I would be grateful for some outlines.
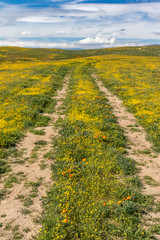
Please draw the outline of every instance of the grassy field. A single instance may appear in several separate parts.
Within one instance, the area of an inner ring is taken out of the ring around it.
[[[107,86],[113,93],[117,95],[122,99],[128,110],[134,113],[137,118],[139,122],[145,129],[148,134],[148,138],[154,145],[156,151],[160,152],[160,94],[160,58],[156,57],[149,57],[113,56],[110,56],[97,59],[95,66],[95,69],[105,86]]]
[[[12,152],[11,147],[15,146],[18,142],[23,136],[26,130],[30,130],[35,127],[44,126],[48,123],[50,117],[39,115],[39,113],[48,112],[53,112],[54,110],[55,101],[52,98],[57,90],[62,85],[62,81],[64,77],[68,71],[69,67],[68,63],[58,62],[51,64],[47,62],[33,61],[28,63],[21,61],[15,62],[13,63],[8,61],[4,62],[0,66],[0,164],[0,173],[5,172],[6,167],[6,163],[3,159]]]
[[[89,69],[91,64],[86,61],[81,61],[74,69],[71,79],[69,95],[65,103],[67,117],[61,125],[61,138],[54,143],[58,145],[56,165],[53,165],[53,186],[48,194],[48,198],[46,202],[45,215],[43,226],[39,239],[115,239],[119,237],[126,239],[145,239],[149,236],[140,224],[140,214],[145,207],[146,210],[150,200],[143,196],[140,192],[141,187],[139,179],[135,176],[136,170],[134,161],[125,155],[126,140],[121,129],[116,122],[116,118],[113,114],[110,106],[102,93],[99,92],[91,76]]]
[[[46,240],[55,239],[77,240],[124,239],[130,240],[153,239],[152,231],[145,229],[141,224],[143,214],[152,209],[153,198],[142,194],[142,185],[140,180],[137,176],[138,171],[136,163],[127,156],[127,140],[117,121],[117,117],[113,114],[113,110],[105,96],[99,90],[91,74],[96,72],[103,84],[115,94],[121,98],[129,111],[133,112],[139,122],[146,130],[148,139],[152,142],[155,151],[160,152],[160,97],[159,93],[160,89],[159,81],[160,77],[160,46],[154,46],[149,47],[133,47],[78,51],[74,51],[51,49],[0,48],[0,175],[8,171],[7,164],[7,158],[16,151],[15,146],[23,137],[27,131],[34,131],[35,127],[47,125],[50,118],[40,113],[53,113],[56,101],[52,98],[61,87],[64,77],[70,72],[71,74],[67,98],[65,100],[63,107],[66,118],[57,120],[56,127],[61,127],[60,137],[55,138],[53,147],[57,152],[47,154],[54,159],[52,166],[52,176],[53,184],[47,193],[47,197],[43,198],[44,206],[42,221],[42,227],[37,238]]]
[[[72,50],[50,49],[33,49],[14,47],[0,47],[0,62],[11,61],[11,62],[15,62],[20,60],[25,62],[40,61],[38,60],[47,61],[53,61],[67,59],[73,59],[77,58],[90,57],[94,56],[115,54],[118,55],[142,56],[159,56],[160,54],[160,46],[146,46],[144,47],[133,47],[111,48],[104,49],[88,50]]]

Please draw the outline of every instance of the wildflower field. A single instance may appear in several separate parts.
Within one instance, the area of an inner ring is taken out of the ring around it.
[[[147,131],[149,140],[153,143],[156,151],[160,152],[160,88],[160,58],[154,57],[147,57],[113,56],[109,56],[104,58],[99,59],[95,65],[95,69],[103,82],[113,93],[119,96],[123,101],[129,111],[133,112],[141,124],[145,129]]]
[[[53,112],[54,110],[55,101],[52,98],[57,90],[62,85],[62,81],[68,70],[68,65],[62,62],[58,62],[54,64],[51,64],[47,62],[34,61],[28,62],[20,61],[12,62],[8,61],[4,62],[0,65],[0,164],[0,173],[5,172],[6,168],[6,161],[1,159],[5,159],[10,152],[11,147],[14,147],[19,140],[23,137],[26,130],[29,130],[35,127],[44,126],[47,124],[50,118],[47,116],[43,116],[39,114],[44,112]]]
[[[140,193],[140,180],[135,176],[136,170],[134,161],[125,156],[126,140],[121,130],[116,121],[116,116],[113,115],[111,107],[103,95],[97,88],[90,74],[91,74],[91,64],[86,61],[81,61],[74,69],[71,78],[69,95],[65,103],[66,113],[66,119],[61,125],[62,128],[60,132],[62,137],[55,142],[56,147],[58,145],[56,162],[53,166],[53,187],[48,194],[48,198],[45,203],[46,205],[44,222],[39,239],[115,239],[119,237],[126,239],[146,239],[148,233],[140,226],[140,214],[147,205],[149,200]]]
[[[3,175],[6,171],[7,160],[10,153],[25,135],[26,131],[30,131],[37,127],[46,126],[51,118],[40,113],[53,113],[57,101],[52,97],[56,96],[57,90],[62,88],[63,80],[66,75],[70,73],[69,85],[66,98],[63,104],[63,113],[66,118],[59,118],[55,124],[59,131],[59,135],[53,139],[53,151],[49,152],[47,156],[52,159],[52,187],[47,190],[46,196],[41,197],[44,209],[41,219],[41,227],[35,239],[86,240],[124,239],[128,240],[153,239],[153,232],[145,228],[142,223],[143,214],[151,210],[153,203],[153,197],[142,194],[142,183],[138,176],[137,162],[128,157],[127,149],[129,148],[123,129],[118,125],[117,117],[113,114],[113,110],[106,97],[99,89],[92,76],[95,72],[103,84],[122,100],[129,111],[133,112],[139,122],[146,130],[148,139],[152,142],[156,152],[160,151],[160,99],[159,90],[160,68],[159,48],[145,48],[142,52],[137,48],[123,48],[108,50],[73,51],[53,50],[34,50],[15,48],[0,48],[0,174]],[[155,54],[150,54],[153,49]]]
[[[22,134],[22,130],[34,126],[39,126],[44,123],[47,123],[48,119],[44,116],[40,116],[37,114],[43,112],[43,108],[51,108],[50,103],[54,108],[54,103],[51,98],[61,83],[63,78],[67,71],[67,67],[60,63],[53,65],[39,62],[25,63],[17,62],[19,63],[4,63],[0,65],[0,147],[6,147],[14,145]]]

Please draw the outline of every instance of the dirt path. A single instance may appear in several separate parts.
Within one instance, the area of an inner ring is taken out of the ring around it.
[[[123,129],[126,137],[127,137],[130,149],[128,149],[129,157],[133,158],[138,164],[140,169],[139,175],[142,181],[144,188],[144,193],[148,195],[154,195],[155,201],[160,201],[160,154],[155,154],[152,150],[152,144],[146,140],[146,135],[145,131],[142,126],[139,126],[136,119],[133,114],[128,112],[124,106],[122,101],[116,96],[111,93],[108,89],[104,87],[102,83],[98,80],[98,76],[96,74],[92,74],[92,76],[95,80],[99,88],[105,95],[109,101],[109,103],[113,108],[113,113],[117,116],[117,120],[119,124]],[[155,213],[151,213],[149,214],[151,218],[160,218],[160,211]]]
[[[44,135],[35,135],[34,133],[28,132],[23,140],[17,147],[19,151],[24,151],[23,155],[18,158],[11,159],[10,163],[11,171],[2,178],[1,185],[2,189],[9,189],[10,193],[7,194],[4,200],[1,201],[0,210],[1,221],[0,222],[2,226],[0,234],[0,239],[7,240],[12,240],[21,239],[26,240],[33,239],[33,237],[38,231],[40,227],[40,218],[42,209],[41,206],[41,200],[45,195],[46,190],[50,185],[51,181],[50,180],[51,171],[50,166],[53,160],[48,157],[44,157],[44,155],[51,151],[52,142],[52,138],[58,135],[58,129],[54,129],[53,125],[59,117],[64,117],[60,112],[60,108],[65,97],[67,90],[68,83],[69,79],[69,74],[64,79],[62,90],[59,90],[56,97],[54,97],[57,101],[55,108],[55,112],[52,114],[43,114],[51,117],[51,120],[48,126],[34,129],[44,131]]]

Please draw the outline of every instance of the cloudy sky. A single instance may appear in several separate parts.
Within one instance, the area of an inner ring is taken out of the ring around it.
[[[142,0],[74,0],[31,0],[9,0],[3,1],[0,0],[0,46],[42,47],[70,49],[82,49],[97,48],[121,46],[134,46],[156,44],[160,44],[160,1]]]

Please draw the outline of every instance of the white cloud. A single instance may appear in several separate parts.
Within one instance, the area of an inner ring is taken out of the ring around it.
[[[63,48],[74,46],[86,48],[94,47],[115,46],[116,43],[115,38],[125,38],[154,39],[159,39],[159,34],[160,24],[160,2],[151,2],[123,4],[107,4],[81,3],[81,0],[74,0],[72,1],[66,1],[62,5],[62,1],[59,1],[59,7],[50,7],[50,6],[43,8],[33,8],[29,7],[25,4],[21,5],[12,5],[0,3],[0,29],[1,37],[6,39],[10,38],[31,37],[29,38],[39,37],[43,38],[48,37],[75,37],[84,38],[75,44],[58,43],[62,45],[53,45],[56,43],[43,43],[54,47],[59,46]],[[34,42],[30,43],[28,41],[24,43],[19,40],[16,42],[12,40],[6,40],[6,44],[19,44],[27,46],[36,44]],[[44,45],[37,43],[36,47]]]
[[[49,42],[49,40],[45,42],[39,41],[26,41],[18,39],[12,39],[4,40],[0,40],[0,46],[13,46],[22,47],[41,48],[50,48],[69,49],[93,49],[104,48],[113,47],[132,46],[140,46],[147,45],[147,43],[145,44],[139,40],[136,41],[138,42],[133,42],[127,43],[127,40],[122,42],[120,41],[118,41],[113,38],[106,40],[105,42],[101,41],[98,44],[98,41],[93,41],[97,38],[94,39],[93,37],[92,41],[90,40],[83,39],[82,41],[79,41],[67,43],[64,42],[62,43]],[[86,41],[84,42],[83,40],[84,40]]]
[[[119,16],[125,14],[127,14],[133,16],[138,13],[139,14],[144,14],[154,19],[156,19],[158,14],[158,18],[159,20],[160,4],[160,3],[156,2],[152,2],[148,3],[144,2],[145,3],[139,3],[119,4],[107,4],[99,3],[101,4],[95,3],[96,4],[92,3],[88,4],[89,3],[73,4],[67,4],[63,6],[63,9],[70,10],[73,12],[77,11],[79,12],[83,12],[87,14],[92,13],[93,19],[96,14],[100,14],[100,16],[110,16],[108,17]]]
[[[0,40],[0,46],[12,46],[23,47],[40,48],[59,48],[66,49],[68,47],[67,43],[47,43],[43,42],[31,41],[24,41],[17,39],[18,40],[13,39],[9,40]]]
[[[59,31],[55,32],[55,34],[69,34],[71,32],[67,31]]]
[[[63,22],[64,20],[60,18],[56,17],[41,17],[37,16],[39,17],[31,16],[27,16],[29,17],[19,18],[15,21],[19,22],[23,22],[34,23],[56,23]]]
[[[81,40],[78,42],[82,45],[95,44],[97,45],[98,43],[98,45],[103,44],[114,44],[115,40],[115,38],[111,38],[109,39],[104,37],[96,36],[95,38],[91,38],[89,37]]]
[[[28,31],[24,31],[19,34],[23,36],[29,35],[32,33]]]

